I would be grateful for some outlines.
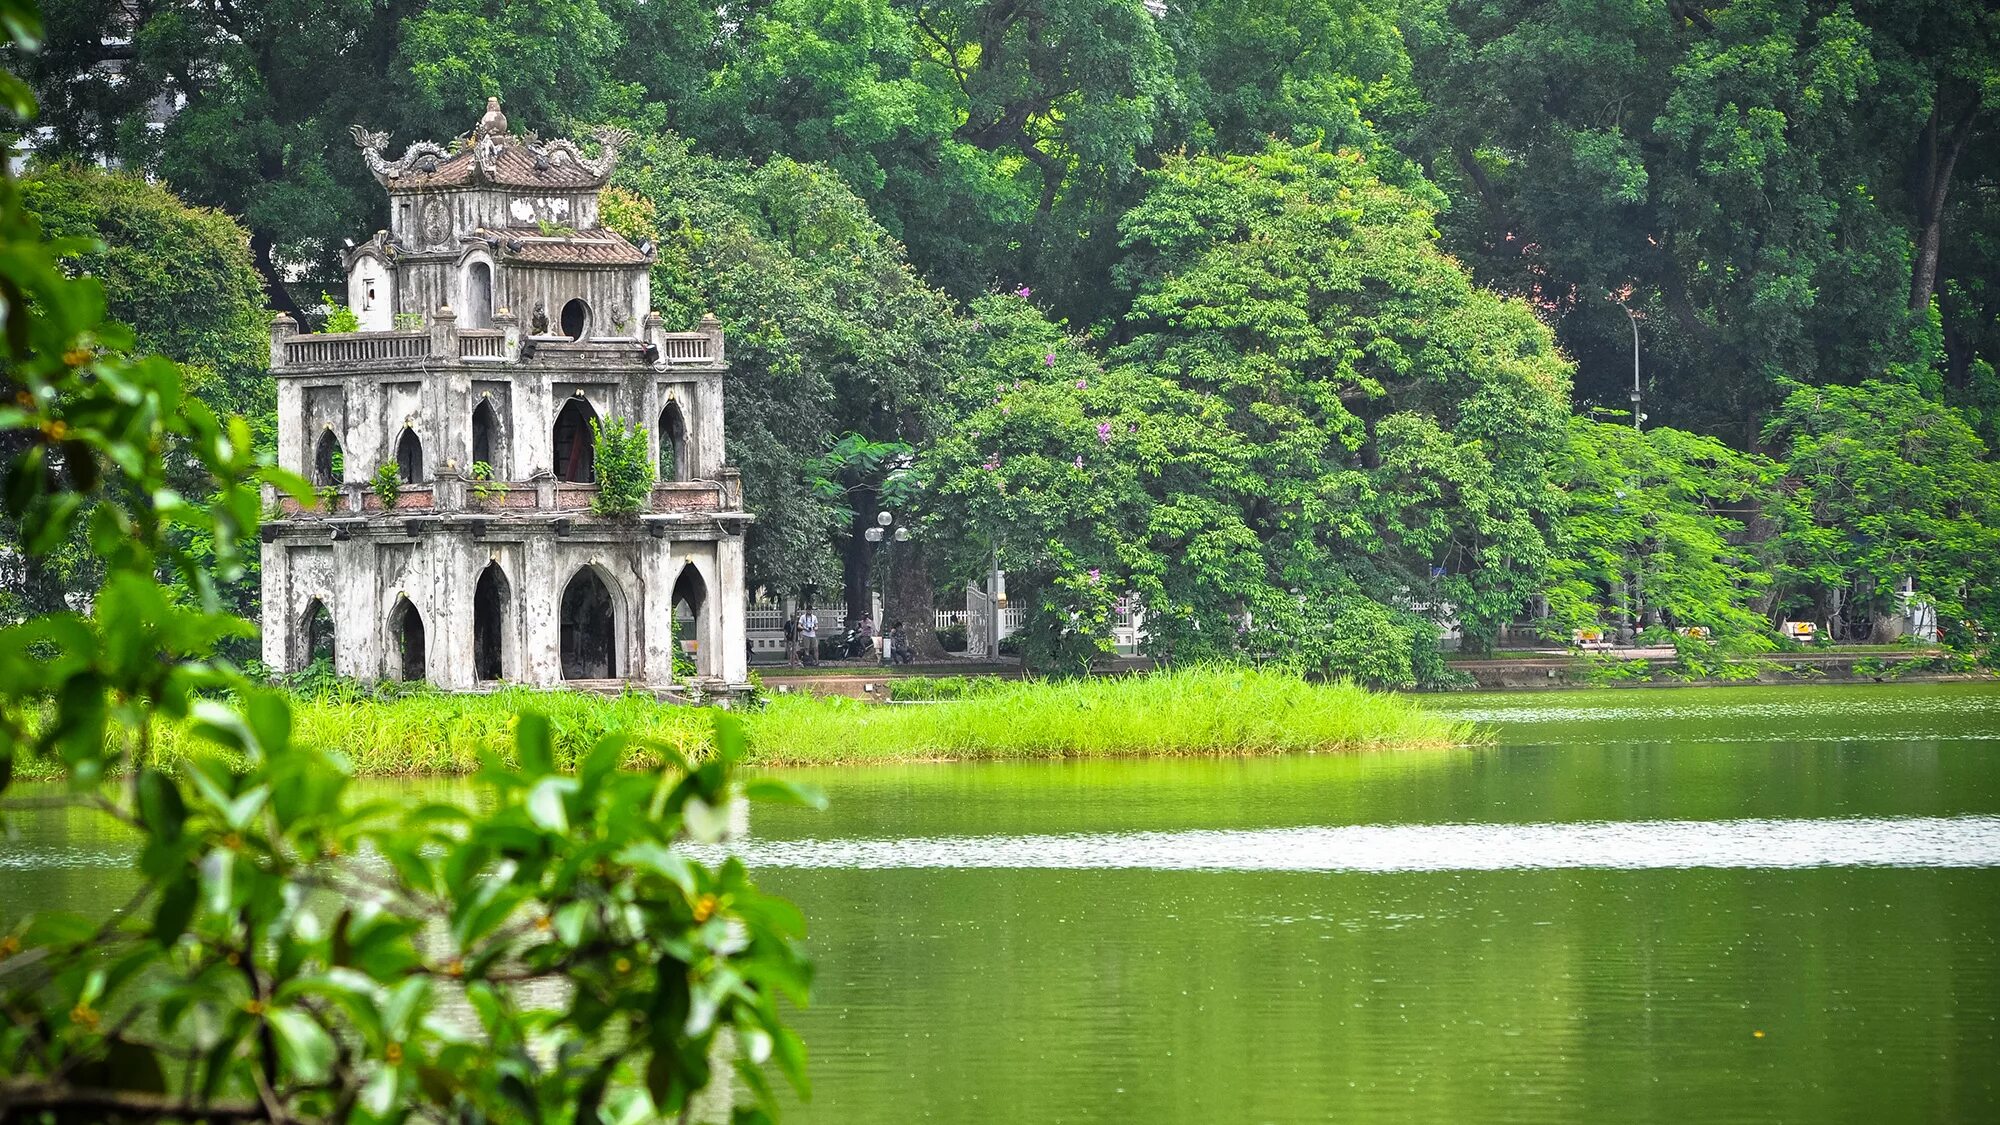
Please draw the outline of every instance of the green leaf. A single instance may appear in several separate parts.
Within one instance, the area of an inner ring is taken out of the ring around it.
[[[578,784],[575,779],[555,776],[547,776],[536,782],[529,791],[525,802],[531,821],[546,831],[561,834],[569,832],[569,824],[564,802],[567,794],[575,790]]]
[[[139,815],[142,823],[158,839],[171,842],[180,837],[186,816],[186,809],[177,784],[152,767],[141,767],[136,782]]]
[[[305,1011],[287,1007],[274,1007],[267,1012],[265,1017],[277,1041],[281,1062],[297,1080],[312,1084],[324,1082],[329,1078],[335,1054],[335,1044],[328,1032]]]
[[[553,757],[551,727],[547,717],[533,712],[522,712],[517,716],[516,737],[516,748],[521,771],[530,778],[542,776],[555,772]]]

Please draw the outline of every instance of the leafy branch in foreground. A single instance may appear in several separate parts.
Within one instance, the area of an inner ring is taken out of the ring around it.
[[[81,535],[106,577],[82,609],[43,615],[0,631],[0,799],[20,756],[56,764],[66,781],[60,794],[1,799],[0,812],[91,809],[129,829],[135,892],[123,908],[95,916],[33,910],[0,939],[0,1113],[10,1121],[631,1121],[696,1116],[693,1099],[728,1064],[758,1101],[732,1119],[766,1120],[773,1106],[768,1063],[803,1088],[801,1045],[779,1020],[779,998],[803,1002],[810,973],[795,944],[804,923],[789,904],[758,894],[737,862],[705,867],[676,848],[682,838],[717,839],[741,795],[804,799],[786,786],[740,778],[741,734],[720,717],[713,754],[698,764],[657,746],[668,765],[650,773],[620,772],[629,744],[603,738],[569,770],[558,769],[546,720],[520,717],[513,765],[488,757],[477,809],[354,800],[344,757],[294,740],[290,705],[216,656],[217,643],[250,627],[223,611],[218,587],[241,576],[266,483],[306,500],[308,486],[254,454],[249,427],[186,396],[178,369],[161,358],[131,358],[132,332],[107,319],[100,281],[64,272],[59,259],[89,244],[45,242],[0,166],[0,493],[29,561]],[[152,752],[161,724],[185,722],[213,747],[168,774]],[[20,0],[0,0],[0,23],[22,50],[33,45],[36,13]],[[0,73],[0,104],[24,119],[34,108],[23,87]],[[167,473],[165,449],[189,462]],[[206,496],[175,487],[194,478]]]

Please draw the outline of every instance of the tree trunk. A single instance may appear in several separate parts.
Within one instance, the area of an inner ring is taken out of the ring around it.
[[[1909,302],[1911,311],[1923,314],[1928,310],[1935,287],[1941,253],[1942,223],[1954,168],[1967,143],[1981,106],[1978,95],[1945,134],[1940,136],[1941,110],[1935,106],[1919,138],[1913,180],[1916,209],[1917,233]]]
[[[255,266],[263,278],[271,307],[276,310],[287,314],[300,323],[302,329],[311,330],[305,325],[302,311],[290,295],[280,271],[273,258],[274,241],[269,235],[254,231],[249,239]]]
[[[845,603],[844,620],[840,624],[843,629],[849,624],[857,625],[872,614],[872,565],[874,545],[866,537],[866,531],[874,526],[875,498],[873,491],[864,491],[858,495],[849,529],[849,541],[842,554],[842,573]]]
[[[914,539],[894,545],[889,554],[889,574],[886,580],[886,613],[890,623],[902,621],[905,631],[904,635],[913,657],[924,660],[940,660],[946,655],[936,635],[933,584],[929,574],[927,557],[920,541]]]

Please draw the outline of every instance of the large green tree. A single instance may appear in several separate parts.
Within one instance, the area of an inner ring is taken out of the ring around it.
[[[856,479],[852,492],[835,496],[815,487],[826,455],[850,432],[877,443],[928,441],[936,408],[962,352],[963,323],[944,294],[925,284],[861,202],[828,168],[781,159],[754,167],[695,155],[677,138],[645,140],[623,161],[605,210],[607,224],[660,246],[652,277],[655,303],[669,319],[687,322],[711,311],[726,325],[733,371],[726,398],[729,456],[743,468],[747,504],[759,517],[750,532],[750,582],[786,590],[843,580],[854,613],[868,605],[869,547],[859,532],[874,522],[876,479]]]
[[[1768,425],[1766,438],[1784,452],[1787,465],[1774,557],[1780,609],[1828,624],[1837,639],[1875,640],[1885,619],[1905,614],[1905,582],[1917,600],[1935,606],[1944,639],[1965,645],[2000,626],[2000,481],[2000,468],[1961,416],[1905,385],[1871,381],[1855,387],[1799,387],[1787,397]]]
[[[98,281],[110,316],[135,327],[137,346],[180,362],[184,388],[220,416],[243,416],[261,448],[270,447],[275,393],[265,373],[269,355],[268,316],[245,229],[221,211],[187,206],[163,187],[133,175],[107,173],[96,168],[57,165],[32,169],[18,184],[23,212],[67,248],[66,267]],[[97,586],[102,563],[79,534],[39,555],[11,555],[0,575],[0,618],[7,620],[68,608],[78,593]],[[177,443],[165,451],[176,486],[192,490],[200,485],[201,471]],[[253,579],[229,587],[231,610],[254,614],[256,587]],[[18,542],[15,523],[0,517],[0,533]]]
[[[1296,654],[1328,671],[1356,673],[1365,653],[1368,678],[1398,683],[1434,673],[1436,625],[1457,620],[1470,646],[1483,646],[1524,607],[1547,564],[1558,498],[1549,476],[1568,396],[1568,366],[1528,309],[1479,290],[1434,244],[1429,210],[1416,198],[1379,180],[1358,153],[1276,145],[1256,157],[1173,159],[1153,177],[1147,198],[1125,216],[1120,276],[1133,292],[1127,336],[1095,378],[1041,329],[1013,320],[1004,346],[989,348],[967,413],[937,452],[937,488],[973,511],[972,528],[995,527],[1003,562],[1036,572],[1043,650],[1072,653],[1065,638],[1107,611],[1107,590],[1131,591],[1144,603],[1154,647],[1172,656]]]
[[[1921,378],[1933,358],[1927,321],[1939,222],[1962,179],[1956,157],[1995,144],[1994,59],[2000,58],[2000,21],[1978,0],[1939,4],[1902,0],[1841,4],[1785,0],[1588,4],[1524,0],[1412,0],[1402,16],[1426,110],[1421,128],[1401,138],[1454,198],[1447,238],[1487,282],[1538,301],[1580,363],[1579,394],[1607,406],[1620,401],[1630,374],[1629,327],[1611,295],[1643,315],[1649,409],[1658,420],[1755,442],[1762,413],[1783,397],[1783,381],[1851,382],[1892,371]]]

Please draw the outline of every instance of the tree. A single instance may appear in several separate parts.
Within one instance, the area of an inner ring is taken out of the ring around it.
[[[871,443],[919,443],[930,439],[933,415],[963,351],[964,324],[945,295],[925,284],[857,197],[827,168],[778,159],[755,168],[693,155],[676,137],[645,139],[623,160],[604,212],[607,224],[660,247],[652,275],[654,300],[668,318],[689,321],[712,310],[726,325],[734,370],[727,400],[729,453],[744,471],[746,505],[759,516],[749,533],[749,582],[781,589],[833,584],[833,548],[838,546],[853,613],[866,612],[868,544],[862,534],[878,510],[869,481],[836,498],[814,487],[824,459],[850,432]]]
[[[1975,433],[1954,411],[1924,397],[1911,387],[1872,380],[1855,387],[1796,388],[1768,423],[1765,439],[1786,452],[1787,469],[1776,540],[1776,574],[1780,607],[1830,624],[1836,638],[1865,640],[1878,633],[1883,620],[1904,613],[1900,591],[1909,580],[1918,599],[1934,605],[1946,641],[1968,645],[2000,624],[2000,582],[1991,561],[2000,555],[2000,474]]]
[[[51,165],[32,169],[18,185],[23,208],[49,237],[65,243],[67,268],[99,280],[110,317],[139,326],[135,346],[179,361],[186,390],[218,414],[244,416],[260,449],[271,445],[275,394],[265,374],[270,340],[260,281],[251,261],[246,231],[223,212],[187,206],[165,189],[135,176],[70,165]],[[17,622],[31,615],[71,608],[73,598],[100,585],[103,573],[80,533],[39,557],[12,556],[0,584],[0,619]],[[168,450],[168,464],[177,488],[193,491],[205,478],[177,441]],[[257,586],[252,579],[232,588],[231,606],[239,613],[255,614]],[[10,541],[20,542],[17,527],[0,518]]]
[[[523,715],[512,763],[494,758],[482,775],[481,811],[355,802],[344,758],[294,740],[284,696],[253,685],[216,652],[217,641],[251,628],[223,611],[219,588],[239,578],[257,524],[260,482],[305,498],[305,482],[271,467],[241,418],[223,419],[186,392],[172,362],[132,356],[133,332],[106,318],[103,282],[63,271],[62,257],[102,247],[45,242],[6,168],[0,174],[0,361],[7,514],[21,528],[20,551],[40,555],[81,528],[106,577],[84,611],[53,612],[0,630],[0,796],[23,756],[56,764],[66,780],[61,796],[0,799],[0,811],[70,804],[130,829],[136,896],[105,918],[34,908],[0,939],[0,1101],[12,1112],[68,1119],[393,1121],[415,1115],[471,1121],[676,1115],[725,1061],[758,1097],[736,1120],[767,1120],[773,1104],[764,1062],[802,1082],[802,1047],[779,1018],[779,996],[802,1000],[807,981],[797,911],[757,892],[736,860],[708,868],[677,848],[683,837],[717,838],[739,793],[740,734],[723,719],[713,756],[697,765],[660,746],[662,769],[621,773],[632,746],[608,737],[577,763],[557,763],[547,720]],[[33,43],[35,12],[17,0],[0,0],[0,22],[16,49]],[[178,490],[163,452],[176,444],[207,479],[199,492]],[[159,753],[168,725],[197,748],[170,773]],[[23,86],[0,75],[0,99],[16,118],[32,111]],[[436,1018],[446,1004],[464,1005],[476,1027]],[[561,978],[567,987],[552,998],[534,982]],[[206,557],[183,546],[192,535],[208,540]]]
[[[1657,420],[1756,442],[1761,416],[1783,397],[1785,379],[1831,384],[1928,364],[1925,288],[1926,198],[1944,199],[1954,174],[1947,155],[1961,141],[1973,152],[1994,127],[1980,100],[1997,42],[1990,6],[1975,3],[1818,5],[1780,2],[1566,5],[1514,0],[1495,5],[1419,0],[1403,7],[1402,20],[1425,104],[1421,127],[1398,138],[1453,197],[1446,238],[1486,282],[1537,301],[1580,366],[1579,397],[1608,407],[1621,399],[1625,322],[1604,295],[1634,289],[1632,303],[1647,315],[1648,405]]]
[[[1770,647],[1771,623],[1761,609],[1772,580],[1756,543],[1746,542],[1746,528],[1762,521],[1781,467],[1758,455],[1739,453],[1716,439],[1664,427],[1641,433],[1630,425],[1572,417],[1559,467],[1568,502],[1547,587],[1549,626],[1565,641],[1572,629],[1614,625],[1632,633],[1671,626],[1705,629],[1711,642],[1736,650]]]
[[[1567,366],[1528,311],[1480,291],[1433,245],[1428,209],[1375,177],[1358,153],[1275,145],[1256,157],[1174,159],[1152,177],[1149,196],[1126,215],[1120,277],[1133,291],[1132,312],[1101,376],[1076,345],[1026,311],[980,306],[988,343],[956,422],[930,466],[940,496],[965,497],[975,513],[968,530],[991,529],[1009,571],[1028,570],[1041,604],[1037,652],[1078,660],[1121,591],[1139,597],[1156,650],[1175,657],[1291,654],[1327,672],[1351,673],[1359,642],[1398,654],[1370,661],[1387,683],[1437,675],[1436,624],[1455,618],[1476,648],[1522,608],[1546,565],[1558,497],[1548,478],[1567,394]]]

